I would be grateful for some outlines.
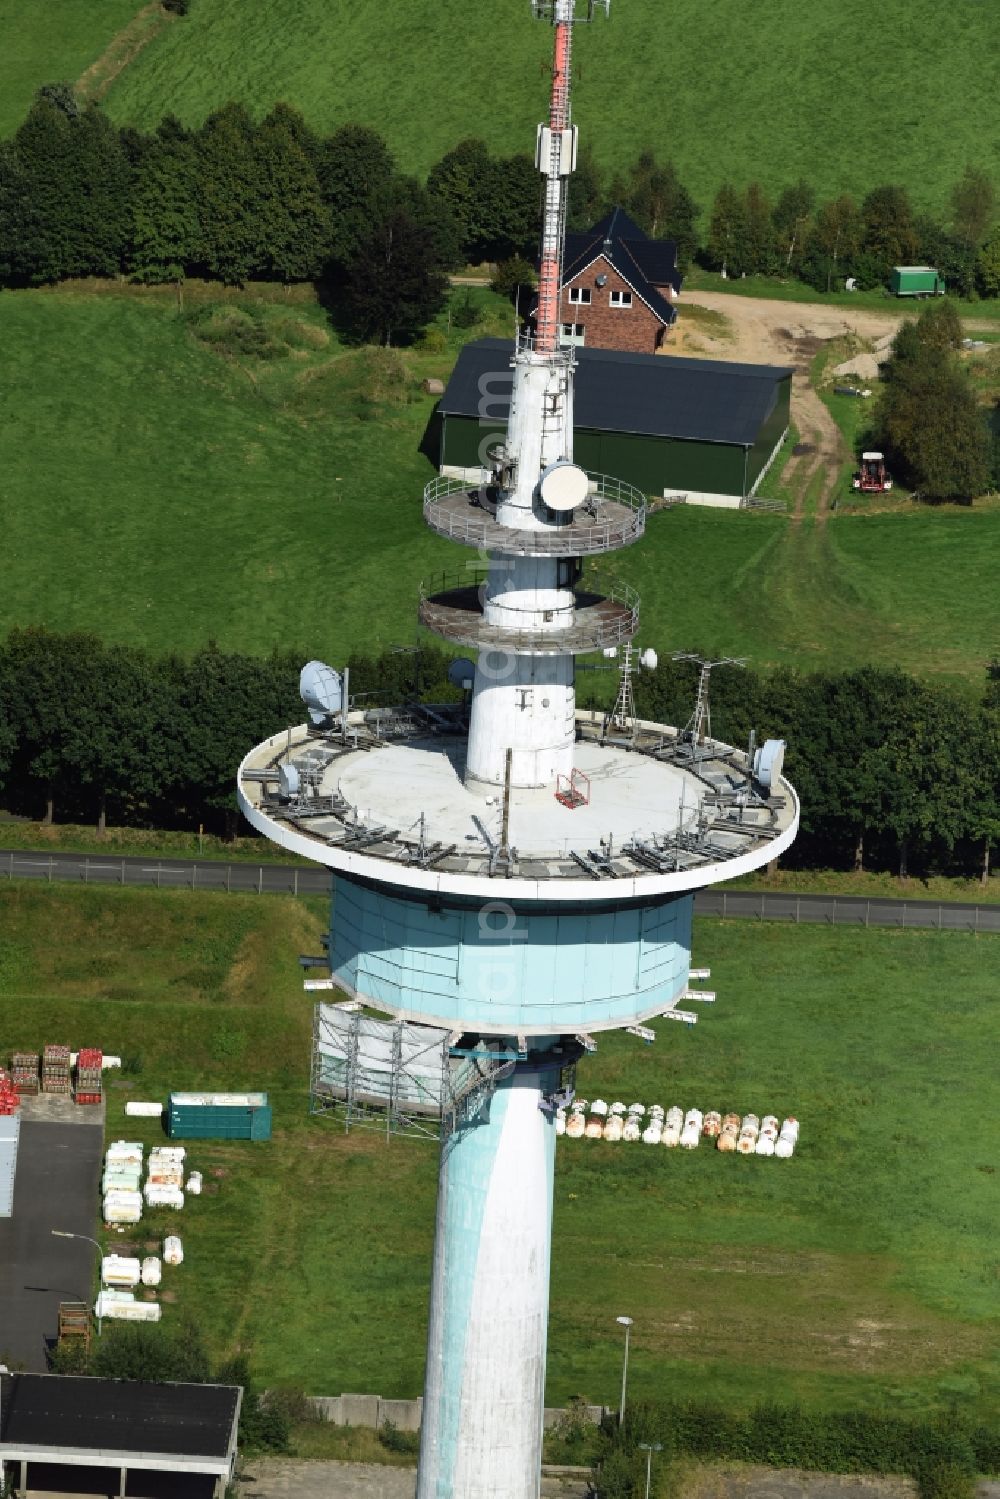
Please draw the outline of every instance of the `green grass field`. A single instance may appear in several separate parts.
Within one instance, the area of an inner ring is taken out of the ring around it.
[[[800,1151],[790,1164],[564,1140],[558,1148],[548,1403],[579,1393],[613,1403],[620,1361],[618,1312],[634,1316],[633,1394],[688,1393],[744,1404],[758,1394],[835,1406],[853,1403],[928,1410],[959,1391],[974,1410],[995,1409],[998,1394],[994,1156],[988,1124],[998,1106],[995,1067],[1000,942],[960,935],[698,923],[695,960],[710,965],[719,999],[694,1028],[663,1025],[652,1048],[625,1036],[605,1037],[579,1070],[583,1095],[794,1113],[803,1121]],[[178,1311],[195,1313],[215,1353],[250,1345],[261,1378],[328,1394],[353,1389],[411,1396],[421,1388],[436,1169],[434,1145],[342,1130],[306,1114],[310,1011],[295,958],[317,947],[323,902],[159,892],[71,890],[14,883],[0,890],[0,1035],[6,1048],[62,1040],[123,1053],[130,1090],[110,1089],[108,1135],[156,1137],[148,1121],[123,1119],[125,1097],[163,1098],[170,1087],[269,1088],[276,1126],[271,1144],[192,1144],[189,1154],[211,1190],[182,1213],[148,1215],[136,1239],[149,1244],[169,1226],[184,1235],[186,1264],[166,1278]]]
[[[583,135],[603,162],[616,167],[644,146],[673,157],[695,196],[706,203],[721,181],[761,179],[772,191],[804,174],[821,192],[864,191],[882,181],[902,180],[923,204],[939,206],[967,159],[997,172],[1000,152],[992,125],[989,80],[998,55],[993,10],[978,0],[957,0],[944,17],[935,0],[871,4],[855,0],[819,7],[777,0],[762,8],[725,0],[708,7],[695,0],[614,0],[611,21],[579,34],[576,112]],[[424,170],[457,140],[476,133],[503,150],[528,150],[544,107],[549,37],[520,0],[481,0],[471,11],[463,0],[396,0],[380,9],[377,24],[366,7],[305,0],[277,12],[232,0],[198,0],[183,26],[171,27],[123,74],[110,95],[111,110],[119,120],[151,125],[169,108],[191,123],[232,96],[261,112],[277,99],[287,99],[323,130],[354,119],[381,128],[408,169]]]
[[[37,88],[48,82],[74,81],[99,58],[108,44],[138,11],[140,0],[48,0],[42,5],[36,0],[0,0],[0,136],[12,133],[20,123]]]
[[[314,302],[273,289],[221,301],[219,289],[191,286],[185,313],[207,304],[207,321],[197,326],[178,312],[173,293],[106,289],[6,293],[0,300],[0,331],[6,379],[0,407],[0,507],[6,553],[0,628],[27,624],[94,629],[109,639],[187,651],[213,638],[226,647],[263,653],[279,645],[340,661],[353,648],[377,649],[414,641],[419,580],[472,558],[430,534],[421,521],[420,495],[434,469],[418,449],[435,402],[419,388],[423,376],[448,374],[461,334],[445,334],[441,352],[407,352],[398,383],[385,382],[367,355],[341,348]],[[682,507],[652,516],[645,541],[612,561],[644,593],[642,641],[663,650],[694,647],[746,655],[755,666],[833,667],[875,662],[980,685],[985,661],[998,650],[993,593],[1000,566],[1000,511],[975,509],[834,517],[824,526],[767,515],[719,513]],[[245,326],[245,308],[260,316],[276,357],[228,355],[231,321]],[[484,321],[475,332],[500,330],[508,314],[498,299],[479,291]]]

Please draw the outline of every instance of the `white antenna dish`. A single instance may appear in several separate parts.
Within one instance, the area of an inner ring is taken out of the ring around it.
[[[577,508],[588,497],[589,481],[585,471],[569,461],[563,460],[549,466],[542,474],[539,484],[541,498],[548,508],[557,512],[566,512]]]
[[[658,665],[658,655],[654,648],[648,648],[643,650],[640,656],[640,664],[644,669],[651,670],[655,670]]]
[[[297,768],[293,763],[281,762],[278,772],[280,792],[283,797],[291,798],[297,795],[300,789],[300,776]]]
[[[458,658],[449,664],[447,676],[452,685],[467,691],[472,690],[475,676],[475,664],[470,658]]]
[[[753,766],[754,776],[763,788],[769,791],[776,789],[781,777],[786,741],[775,739],[769,739],[754,753]]]
[[[301,670],[299,688],[301,698],[309,709],[312,722],[317,725],[326,723],[334,715],[340,712],[343,705],[342,679],[339,673],[321,661],[315,660],[308,662]]]

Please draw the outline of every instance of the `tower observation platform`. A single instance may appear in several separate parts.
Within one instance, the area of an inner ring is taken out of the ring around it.
[[[365,1072],[366,1107],[392,1046],[473,1070],[476,1086],[451,1088],[451,1124],[442,1140],[417,1499],[538,1499],[541,1463],[556,1107],[572,1094],[575,1062],[600,1031],[633,1026],[673,1011],[689,985],[694,891],[772,862],[794,841],[799,800],[782,772],[783,742],[737,748],[713,739],[702,719],[685,729],[635,719],[630,671],[641,600],[597,562],[643,539],[646,497],[612,476],[588,473],[573,462],[573,352],[559,346],[559,313],[568,186],[577,158],[577,133],[569,114],[574,26],[607,9],[608,0],[533,0],[533,12],[553,28],[549,118],[537,130],[536,158],[544,199],[536,333],[516,340],[497,377],[512,386],[506,440],[486,451],[481,484],[435,479],[423,492],[423,519],[436,533],[480,554],[450,577],[426,580],[417,605],[422,626],[477,654],[452,665],[464,702],[355,709],[338,674],[315,662],[302,672],[310,722],[286,727],[249,751],[239,768],[237,790],[243,814],[268,839],[331,869],[330,980],[348,1005],[365,1007],[364,1026],[327,1026],[326,1086],[349,1074],[362,1039],[373,1051]],[[622,692],[609,715],[579,710],[575,697],[576,656],[598,652],[620,659]],[[394,1039],[379,1038],[374,1011],[393,1018]]]

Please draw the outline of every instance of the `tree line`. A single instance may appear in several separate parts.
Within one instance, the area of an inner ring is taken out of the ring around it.
[[[887,1411],[816,1412],[765,1402],[743,1411],[699,1400],[631,1403],[626,1425],[606,1420],[599,1433],[594,1478],[601,1499],[630,1499],[644,1491],[648,1446],[654,1445],[657,1463],[668,1464],[678,1459],[733,1462],[830,1473],[905,1474],[915,1480],[920,1499],[972,1499],[978,1475],[1000,1473],[1000,1433],[995,1423],[978,1424],[957,1412],[922,1420]]]
[[[985,172],[970,164],[951,188],[947,217],[941,218],[916,210],[905,187],[892,183],[877,185],[860,202],[848,193],[821,202],[809,182],[800,179],[772,201],[759,183],[750,183],[742,192],[731,184],[721,186],[712,204],[700,258],[707,267],[734,275],[791,275],[824,292],[852,278],[859,290],[886,286],[893,265],[927,263],[942,273],[950,291],[965,297],[1000,295],[1000,229],[996,217],[996,186]]]
[[[305,652],[258,658],[209,646],[187,658],[105,643],[95,635],[15,628],[0,645],[0,792],[8,809],[43,820],[92,821],[102,830],[108,816],[124,825],[236,832],[235,774],[240,761],[255,743],[304,717],[297,680]],[[900,873],[989,874],[992,850],[1000,840],[1000,663],[993,663],[980,698],[943,686],[927,684],[901,671],[866,667],[838,674],[717,668],[711,679],[713,733],[735,746],[746,746],[751,731],[788,740],[787,768],[802,801],[802,830],[786,862],[800,867],[889,868]],[[447,652],[424,647],[350,657],[352,696],[357,706],[450,698]],[[695,667],[669,659],[636,681],[637,710],[645,718],[683,726],[695,700]],[[599,681],[581,672],[579,698],[588,707],[588,683]]]
[[[128,276],[140,282],[168,282],[195,275],[240,285],[249,280],[318,281],[329,289],[332,304],[364,338],[412,332],[440,309],[446,271],[465,263],[531,258],[537,246],[541,186],[528,154],[496,155],[478,138],[462,140],[433,166],[424,182],[402,173],[378,131],[352,123],[320,136],[294,108],[280,102],[259,122],[236,102],[216,110],[195,130],[168,115],[152,133],[113,124],[96,104],[81,105],[66,83],[41,87],[15,136],[0,144],[0,285],[29,286],[86,276]],[[1000,296],[1000,242],[994,186],[985,172],[969,165],[954,186],[946,219],[919,213],[900,184],[878,185],[859,202],[846,193],[822,202],[804,179],[789,186],[772,201],[759,183],[720,187],[701,230],[702,211],[669,161],[646,149],[625,169],[608,175],[584,149],[570,191],[570,228],[585,229],[617,202],[653,237],[674,239],[682,270],[696,260],[729,276],[791,274],[824,291],[852,276],[860,288],[885,285],[892,264],[925,260],[940,269],[952,289],[965,295]]]

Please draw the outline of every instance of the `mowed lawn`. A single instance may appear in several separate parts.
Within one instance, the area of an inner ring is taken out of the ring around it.
[[[551,1404],[578,1393],[613,1404],[620,1366],[619,1313],[634,1316],[632,1386],[635,1396],[686,1392],[744,1405],[760,1394],[829,1406],[884,1404],[923,1411],[961,1395],[975,1410],[995,1409],[998,1394],[994,1154],[988,1122],[996,1115],[1000,942],[968,935],[803,928],[703,920],[696,925],[695,961],[710,965],[718,999],[693,1028],[661,1024],[653,1047],[626,1036],[605,1037],[580,1068],[579,1089],[586,1097],[796,1114],[803,1125],[798,1155],[782,1162],[564,1140],[558,1145],[548,1395]],[[37,1047],[49,1039],[121,1052],[126,1071],[109,1093],[108,1135],[157,1139],[150,1121],[124,1119],[125,1097],[164,1099],[169,1088],[268,1088],[275,1111],[270,1144],[191,1144],[189,1162],[204,1171],[209,1191],[175,1214],[149,1214],[135,1239],[149,1244],[170,1227],[183,1233],[186,1264],[167,1274],[165,1315],[195,1314],[215,1352],[247,1345],[265,1382],[300,1383],[315,1394],[364,1389],[409,1396],[421,1389],[437,1162],[433,1144],[352,1132],[306,1113],[311,1004],[302,991],[297,954],[318,951],[323,902],[168,892],[78,890],[13,884],[0,889],[0,1032],[7,1047]]]
[[[741,0],[672,0],[614,0],[610,20],[577,33],[578,85],[574,102],[583,137],[604,164],[617,168],[646,147],[675,160],[684,181],[706,208],[720,182],[761,180],[772,192],[804,175],[821,194],[864,193],[880,182],[903,181],[923,206],[945,207],[949,187],[969,160],[997,175],[1000,164],[990,85],[1000,59],[993,7],[978,0],[955,0],[945,14],[937,0],[838,0],[824,7],[785,0],[750,7]],[[326,131],[349,119],[380,128],[407,169],[423,171],[459,140],[476,134],[503,151],[531,151],[535,121],[544,117],[550,29],[530,23],[527,0],[437,0],[390,0],[376,8],[326,0],[296,0],[295,5],[257,6],[242,0],[197,0],[183,26],[170,26],[121,74],[108,99],[117,120],[151,127],[169,110],[193,124],[231,97],[262,113],[280,98],[300,108],[315,126]]]
[[[139,0],[23,0],[0,0],[0,137],[12,133],[21,122],[36,90],[45,83],[73,82],[98,59],[118,32],[133,18],[140,7]]]
[[[198,336],[169,293],[56,291],[7,293],[1,298],[0,511],[4,540],[4,586],[0,593],[0,627],[90,628],[108,638],[165,650],[190,650],[213,638],[224,647],[262,653],[281,646],[341,661],[351,649],[377,650],[414,642],[420,580],[474,560],[473,553],[435,538],[422,523],[420,492],[435,470],[419,449],[435,404],[419,383],[429,373],[447,377],[460,334],[442,354],[406,353],[402,387],[372,396],[365,355],[340,347],[321,308],[302,298],[253,303],[278,351],[271,359],[230,357]],[[995,581],[1000,574],[1000,511],[954,510],[832,518],[822,527],[775,516],[678,509],[652,516],[644,542],[608,561],[643,594],[641,641],[664,651],[683,648],[744,655],[757,667],[834,668],[872,661],[980,685],[985,662],[996,652]],[[218,316],[240,315],[240,298],[231,298]],[[496,329],[497,308],[486,297],[482,311]],[[188,310],[197,296],[221,294],[192,287]]]

